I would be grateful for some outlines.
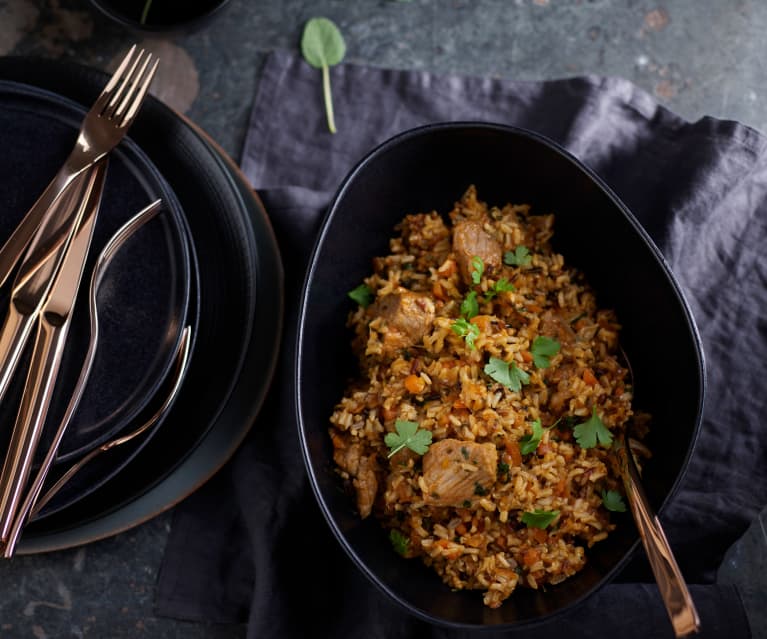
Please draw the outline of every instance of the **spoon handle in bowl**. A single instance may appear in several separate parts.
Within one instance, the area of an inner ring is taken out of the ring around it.
[[[700,620],[693,601],[658,518],[650,506],[641,484],[641,479],[628,443],[620,449],[623,481],[629,504],[664,603],[672,623],[676,637],[684,637],[697,632],[700,626]]]

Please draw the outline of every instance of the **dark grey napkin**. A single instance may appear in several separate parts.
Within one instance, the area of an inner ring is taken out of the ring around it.
[[[767,324],[761,312],[767,305],[767,231],[767,140],[755,131],[737,123],[706,118],[693,123],[684,122],[624,79],[588,77],[537,83],[449,76],[342,65],[331,70],[338,134],[327,133],[318,72],[290,53],[273,53],[262,74],[241,165],[264,200],[278,236],[286,269],[287,320],[281,361],[270,396],[250,436],[231,464],[177,509],[158,589],[157,612],[187,619],[231,621],[248,619],[248,637],[412,637],[460,637],[466,635],[434,628],[412,618],[378,594],[354,568],[333,539],[314,502],[303,468],[292,409],[292,359],[296,308],[304,267],[324,208],[345,174],[371,148],[402,130],[435,121],[476,120],[510,123],[542,133],[562,144],[602,176],[654,237],[685,291],[703,338],[709,383],[704,421],[697,447],[681,489],[660,517],[703,617],[703,636],[749,636],[748,624],[736,590],[712,583],[723,555],[767,501],[767,438],[761,420],[767,406],[761,383],[767,352]],[[645,561],[640,554],[614,584],[606,586],[588,603],[554,622],[514,636],[544,637],[561,635],[562,623],[578,636],[671,636],[670,626]]]

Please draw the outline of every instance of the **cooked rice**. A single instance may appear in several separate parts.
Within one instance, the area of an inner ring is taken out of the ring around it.
[[[587,548],[606,538],[614,526],[601,498],[604,490],[620,490],[605,446],[582,449],[574,439],[573,426],[586,421],[594,410],[615,435],[632,415],[629,379],[618,358],[619,325],[613,311],[597,308],[594,294],[582,276],[551,249],[554,215],[532,215],[528,205],[486,206],[471,186],[449,214],[450,226],[435,212],[408,215],[396,228],[398,235],[390,240],[390,255],[373,259],[373,273],[364,281],[374,294],[377,303],[353,311],[348,321],[354,332],[353,347],[360,360],[361,376],[351,383],[332,416],[330,429],[338,471],[356,491],[358,509],[363,518],[372,512],[385,527],[402,533],[400,549],[406,557],[420,557],[453,589],[482,589],[486,606],[497,607],[519,586],[537,589],[563,581],[585,566]],[[465,458],[448,459],[449,445],[440,450],[442,470],[486,478],[471,497],[451,506],[443,504],[455,495],[438,495],[425,476],[426,458],[406,448],[389,459],[384,437],[395,430],[396,420],[409,420],[432,433],[431,457],[436,458],[438,441],[458,441]],[[477,286],[468,286],[452,241],[455,224],[474,221],[507,252],[524,245],[532,255],[529,265],[489,268]],[[407,291],[416,293],[429,322],[425,332],[390,325],[381,300]],[[513,362],[529,375],[529,382],[516,393],[483,372],[490,356]],[[480,329],[472,348],[451,327],[471,289],[478,291],[479,314],[470,321]],[[537,368],[531,360],[531,343],[540,334],[556,339],[561,345],[548,368]],[[560,511],[548,528],[532,528],[521,522],[524,512]],[[538,448],[522,456],[519,440],[531,434],[535,419],[545,428]],[[501,292],[487,302],[484,297],[502,277],[512,283],[515,290]]]

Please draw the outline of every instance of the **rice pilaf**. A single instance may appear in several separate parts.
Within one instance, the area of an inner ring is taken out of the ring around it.
[[[630,383],[618,357],[619,325],[613,311],[597,308],[595,295],[582,276],[551,249],[554,214],[533,215],[528,205],[489,206],[479,200],[472,185],[449,214],[449,225],[437,212],[410,214],[398,225],[387,256],[373,258],[373,273],[365,281],[361,303],[348,320],[354,334],[352,346],[360,362],[360,376],[351,382],[330,420],[335,464],[356,493],[357,508],[363,519],[373,513],[388,530],[395,550],[406,557],[421,557],[451,588],[484,590],[484,604],[496,608],[519,586],[536,588],[561,582],[585,566],[587,548],[604,539],[614,527],[609,509],[620,509],[619,483],[610,466],[609,441],[632,415]]]

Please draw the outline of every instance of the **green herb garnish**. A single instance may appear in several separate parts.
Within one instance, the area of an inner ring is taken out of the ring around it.
[[[479,307],[477,299],[477,291],[470,291],[462,302],[460,308],[461,313],[467,320],[479,314]]]
[[[389,539],[395,552],[404,557],[409,549],[410,539],[408,538],[399,531],[395,529],[391,529],[389,535]]]
[[[626,506],[619,492],[611,490],[601,492],[603,504],[607,510],[615,512],[626,512]]]
[[[538,368],[548,368],[551,364],[550,359],[558,353],[560,349],[560,344],[557,340],[544,336],[538,336],[533,341],[531,347],[531,352],[535,366]]]
[[[323,93],[327,118],[328,127],[331,133],[336,133],[331,93],[329,67],[340,63],[345,56],[346,46],[344,39],[338,28],[331,20],[321,17],[316,17],[307,21],[304,28],[301,43],[301,49],[304,59],[312,66],[322,70]]]
[[[503,255],[503,260],[506,265],[513,266],[523,266],[529,264],[532,258],[527,247],[521,245],[516,247],[514,251],[508,251]]]
[[[599,417],[596,412],[596,407],[594,404],[592,412],[592,416],[585,422],[578,424],[573,431],[576,441],[581,448],[587,449],[595,447],[598,442],[605,446],[611,445],[613,440],[613,436]]]
[[[354,301],[364,308],[368,307],[375,297],[373,292],[366,284],[362,284],[348,292],[348,296]]]
[[[535,509],[535,511],[522,513],[521,521],[529,527],[546,529],[559,514],[559,510],[548,511]]]
[[[146,22],[150,8],[151,8],[152,0],[146,0],[140,18],[140,24],[144,25]]]
[[[507,387],[513,391],[520,392],[522,384],[529,384],[529,374],[517,367],[516,363],[512,362],[510,364],[503,360],[495,357],[490,357],[488,364],[484,368],[484,372],[496,381]]]
[[[502,278],[496,282],[493,287],[489,289],[485,297],[485,302],[492,300],[495,296],[502,292],[507,292],[514,291],[515,288],[506,278]]]
[[[484,263],[481,257],[477,256],[473,256],[471,259],[471,263],[472,269],[470,273],[472,281],[476,286],[480,283],[482,276],[484,272]]]
[[[478,326],[468,321],[464,318],[457,318],[451,326],[451,330],[459,336],[464,338],[465,342],[471,350],[475,348],[474,340],[480,335],[480,330]]]
[[[419,428],[416,422],[401,420],[395,421],[395,428],[396,432],[391,432],[386,435],[384,439],[386,445],[391,449],[388,458],[390,458],[398,452],[406,447],[421,455],[426,453],[432,441],[432,433],[428,430]]]
[[[508,474],[510,469],[510,468],[509,464],[502,462],[498,462],[497,467],[497,473],[502,475],[504,474]]]
[[[520,452],[524,455],[534,452],[538,447],[541,441],[543,433],[543,429],[540,420],[536,420],[531,423],[532,429],[532,433],[519,439]]]
[[[477,482],[475,482],[474,493],[476,495],[480,496],[484,496],[488,494],[489,490]]]

